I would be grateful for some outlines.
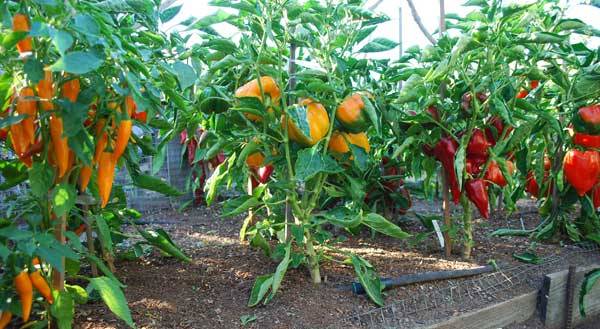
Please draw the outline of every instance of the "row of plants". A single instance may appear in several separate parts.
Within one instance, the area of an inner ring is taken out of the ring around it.
[[[598,91],[598,52],[574,37],[597,36],[599,32],[581,21],[565,17],[565,8],[553,0],[505,6],[499,1],[469,1],[474,10],[464,17],[446,15],[447,33],[439,34],[436,45],[409,48],[398,61],[369,59],[365,54],[393,49],[398,43],[382,38],[367,39],[387,17],[364,10],[360,1],[321,4],[269,1],[211,1],[214,6],[231,9],[189,23],[189,29],[197,31],[210,51],[199,57],[206,72],[198,82],[196,108],[184,128],[191,132],[199,126],[206,131],[204,144],[199,144],[195,160],[208,160],[222,149],[228,158],[217,166],[205,185],[206,203],[211,206],[218,192],[236,187],[243,195],[223,203],[223,216],[246,215],[239,234],[279,263],[274,273],[257,278],[248,305],[269,301],[280,286],[287,269],[305,265],[315,284],[320,282],[319,262],[350,263],[373,302],[383,304],[380,281],[373,267],[365,260],[335,247],[344,238],[328,228],[334,225],[354,235],[363,227],[401,239],[411,236],[391,221],[393,214],[403,214],[410,205],[410,193],[402,184],[407,177],[417,181],[416,191],[429,198],[435,193],[436,178],[443,178],[442,193],[447,189],[447,202],[462,208],[459,218],[448,217],[442,228],[451,247],[461,241],[463,256],[470,258],[474,242],[473,208],[487,220],[497,199],[508,213],[515,212],[517,200],[530,196],[538,199],[542,220],[534,230],[500,229],[493,236],[526,235],[533,240],[597,240],[598,222],[592,191],[597,185],[595,131]],[[239,43],[220,36],[211,26],[222,23],[233,25],[239,30]],[[574,205],[580,200],[582,212]]]
[[[153,156],[155,166],[160,168],[165,156],[165,146],[175,133],[172,127],[178,112],[191,107],[186,91],[197,77],[196,70],[185,62],[185,40],[176,34],[165,34],[158,30],[159,24],[173,18],[181,7],[161,8],[159,1],[5,1],[0,4],[0,152],[9,156],[0,160],[3,191],[20,184],[25,192],[6,197],[1,204],[8,210],[0,216],[0,327],[23,326],[30,328],[48,328],[52,321],[59,328],[72,328],[76,305],[92,300],[103,300],[110,310],[130,326],[134,326],[122,289],[123,285],[115,275],[115,259],[130,259],[148,254],[153,247],[183,261],[191,261],[162,229],[148,230],[135,225],[142,214],[128,207],[123,187],[113,182],[120,169],[127,169],[132,185],[176,197],[182,193],[161,180],[141,171],[139,164],[142,156]],[[131,247],[126,249],[119,245],[126,239],[132,240]]]

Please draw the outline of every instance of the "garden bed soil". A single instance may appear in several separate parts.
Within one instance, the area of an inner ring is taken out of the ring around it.
[[[256,276],[273,272],[278,265],[261,252],[238,240],[241,218],[222,219],[216,209],[196,208],[182,213],[174,211],[159,211],[145,215],[143,219],[149,228],[159,226],[165,229],[193,260],[188,264],[156,254],[134,261],[118,261],[116,274],[126,286],[125,294],[130,306],[133,318],[138,328],[322,328],[331,326],[340,320],[376,307],[367,298],[339,289],[340,284],[347,284],[355,280],[352,266],[336,262],[325,262],[320,269],[325,282],[319,286],[312,285],[307,271],[303,267],[289,270],[277,295],[269,304],[252,308],[247,307],[248,297]],[[358,236],[350,237],[340,247],[361,255],[374,265],[381,276],[390,277],[419,272],[470,268],[484,265],[491,259],[506,266],[519,264],[510,255],[526,251],[530,246],[529,239],[521,237],[488,237],[489,232],[502,227],[520,228],[524,225],[529,228],[539,223],[533,202],[519,203],[519,212],[507,218],[497,211],[489,221],[476,220],[476,242],[472,260],[464,261],[459,253],[445,260],[434,234],[421,241],[411,240],[401,241],[378,234],[373,236],[366,229]],[[80,307],[77,312],[75,329],[125,328],[124,324],[110,313],[101,302],[96,301]],[[385,298],[388,302],[427,292],[448,285],[442,281],[403,287],[388,291]],[[437,204],[416,201],[413,210],[421,213],[437,213]],[[535,249],[541,257],[559,252],[561,246],[536,244]],[[422,225],[417,220],[403,220],[400,224],[407,232],[424,232]],[[458,305],[455,314],[470,308]],[[409,213],[406,218],[415,218]],[[517,295],[523,291],[513,291]]]

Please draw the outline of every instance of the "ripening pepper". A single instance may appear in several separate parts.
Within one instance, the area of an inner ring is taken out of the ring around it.
[[[96,124],[95,130],[96,136],[96,142],[95,151],[92,164],[97,164],[100,158],[100,156],[105,150],[108,144],[108,133],[104,129],[106,121],[105,119],[100,119]]]
[[[23,163],[28,167],[32,167],[32,161],[31,157],[25,157],[23,156],[27,151],[31,145],[25,135],[23,126],[20,123],[11,125],[10,130],[10,138],[13,149],[14,152]]]
[[[119,159],[124,152],[129,142],[131,136],[132,126],[132,120],[128,119],[126,120],[121,120],[118,127],[117,132],[117,136],[115,140],[114,150],[113,155],[115,162]]]
[[[525,191],[529,193],[533,196],[537,198],[539,197],[539,186],[536,180],[535,175],[533,171],[529,171],[526,178],[526,184]]]
[[[300,128],[297,127],[291,119],[287,119],[289,138],[294,141],[304,146],[310,146],[314,145],[322,139],[327,134],[330,123],[326,109],[323,105],[310,99],[304,99],[300,101],[300,105],[306,107],[306,120],[309,128],[310,136],[305,135]],[[284,125],[286,121],[282,119],[282,125]]]
[[[62,96],[68,99],[72,102],[75,103],[77,100],[78,96],[80,92],[80,82],[78,78],[74,78],[70,80],[69,80],[63,84],[62,89]]]
[[[521,90],[517,95],[516,98],[517,98],[521,99],[527,97],[529,93],[532,89],[533,90],[539,86],[539,80],[531,80],[529,90],[525,89]]]
[[[52,102],[52,98],[54,97],[54,91],[53,80],[51,71],[46,70],[44,73],[44,78],[38,82],[37,88],[38,96],[41,98],[40,103],[41,109],[46,111],[53,110],[54,106]]]
[[[146,123],[147,123],[147,113],[146,111],[142,111],[140,112],[134,113],[133,118],[134,119],[141,122]]]
[[[336,110],[336,118],[345,130],[352,133],[358,133],[363,132],[370,126],[370,120],[365,110],[365,103],[362,97],[367,97],[367,94],[359,93],[354,93],[343,100]]]
[[[235,93],[235,97],[239,98],[246,97],[253,97],[257,98],[263,102],[263,94],[269,96],[272,104],[278,104],[281,96],[281,92],[276,82],[272,77],[268,76],[261,76],[260,79],[260,86],[259,83],[259,79],[255,79],[238,88]],[[249,120],[257,122],[261,120],[261,117],[258,115],[250,113],[245,113],[245,115]],[[262,88],[262,94],[261,91],[261,86]]]
[[[460,196],[461,192],[459,187],[454,164],[457,150],[458,144],[453,138],[449,137],[444,137],[434,146],[433,153],[437,160],[440,161],[446,173],[446,177],[448,178],[448,183],[451,190],[452,195],[454,203],[457,205],[460,200]]]
[[[35,99],[32,98],[36,96],[32,88],[27,87],[22,89],[21,90],[16,105],[16,110],[18,114],[27,116],[19,123],[23,128],[24,137],[29,145],[33,144],[35,140],[35,121],[37,113],[37,107]]]
[[[600,171],[600,154],[596,151],[591,150],[583,151],[573,149],[568,151],[564,158],[563,163],[564,175],[566,179],[576,190],[579,196],[582,196],[592,189],[596,185]]]
[[[93,168],[90,166],[83,166],[80,171],[79,178],[79,188],[80,192],[85,192],[88,186],[93,172]]]
[[[105,207],[109,201],[113,183],[116,165],[116,161],[113,153],[105,151],[101,153],[98,163],[98,172],[97,177],[98,189],[101,200],[101,208]]]
[[[577,132],[585,132],[591,134],[600,134],[600,104],[596,104],[582,107],[575,113],[573,120],[574,127]]]
[[[15,289],[21,302],[22,312],[22,317],[24,322],[28,322],[30,316],[33,299],[33,288],[32,283],[29,277],[25,271],[21,271],[14,279]]]
[[[32,284],[41,295],[51,304],[53,303],[53,298],[52,293],[50,287],[45,279],[42,275],[40,270],[37,270],[32,273],[29,274],[29,278]]]
[[[256,171],[258,182],[265,184],[268,182],[274,170],[274,166],[270,164],[265,166],[261,167]]]
[[[247,166],[252,169],[257,169],[263,165],[265,157],[264,156],[261,152],[255,152],[247,156],[246,161]]]
[[[485,179],[501,187],[507,186],[507,182],[499,166],[496,161],[491,161],[488,167],[487,171],[485,175]],[[515,167],[511,160],[506,160],[506,165],[510,174],[514,173]]]
[[[113,155],[115,161],[118,161],[121,156],[124,152],[129,142],[131,135],[133,122],[131,118],[136,112],[137,108],[136,104],[131,96],[127,96],[125,99],[126,110],[128,115],[128,117],[120,121],[117,130],[117,134],[114,147]]]
[[[0,320],[0,329],[5,329],[11,321],[13,316],[11,312],[4,310],[6,311],[1,311]]]
[[[12,23],[13,27],[13,31],[18,32],[29,32],[30,30],[29,20],[27,16],[19,13],[14,15]],[[32,52],[32,40],[31,36],[27,36],[27,37],[17,42],[17,49],[19,53]]]
[[[381,165],[382,167],[382,176],[387,176],[386,178],[382,177],[383,180],[382,185],[386,191],[390,192],[394,192],[399,190],[400,186],[404,184],[403,178],[397,177],[388,177],[391,176],[399,176],[403,171],[387,157],[383,156]]]
[[[54,114],[52,114],[49,120],[50,130],[50,134],[52,142],[54,154],[55,159],[58,170],[58,177],[62,178],[70,168],[69,163],[69,157],[70,149],[68,145],[68,141],[67,137],[63,135],[64,131],[62,118],[58,117]]]
[[[600,135],[591,135],[577,132],[573,135],[572,140],[574,144],[582,146],[586,148],[600,148]]]
[[[363,132],[355,134],[351,133],[340,132],[336,131],[332,135],[330,139],[328,147],[331,152],[338,155],[343,154],[350,152],[350,148],[348,142],[352,144],[362,148],[366,153],[370,153],[370,146],[369,141],[367,135]],[[352,159],[352,157],[349,158]]]
[[[484,132],[480,128],[474,129],[466,150],[468,156],[474,156],[485,157],[488,155],[488,151],[490,144],[486,139]]]
[[[465,191],[468,198],[477,208],[482,216],[487,219],[489,218],[489,198],[486,183],[483,179],[470,179],[465,184]]]
[[[189,141],[187,145],[187,153],[188,163],[191,167],[195,161],[195,157],[198,144],[196,139],[194,135]]]
[[[467,173],[474,176],[478,175],[480,173],[482,169],[481,167],[486,163],[487,159],[487,157],[477,156],[468,156],[466,159],[465,168]]]

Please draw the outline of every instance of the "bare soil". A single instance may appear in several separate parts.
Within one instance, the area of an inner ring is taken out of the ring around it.
[[[273,272],[278,265],[261,252],[238,240],[241,219],[222,219],[214,209],[198,208],[181,213],[166,211],[150,213],[144,217],[150,227],[160,226],[168,232],[193,260],[189,265],[156,253],[137,261],[118,261],[116,274],[126,286],[125,291],[137,328],[325,328],[356,313],[372,309],[376,306],[364,296],[358,296],[349,291],[340,289],[340,284],[350,284],[354,279],[354,272],[351,266],[336,262],[323,262],[321,272],[325,282],[319,286],[312,285],[307,271],[303,267],[288,270],[280,290],[269,304],[253,308],[246,307],[250,291],[257,276]],[[401,241],[364,230],[359,236],[351,236],[339,247],[361,255],[374,265],[383,278],[426,271],[470,268],[486,264],[490,259],[507,266],[518,264],[511,255],[525,251],[531,246],[527,238],[515,237],[489,238],[488,234],[499,227],[530,228],[539,223],[533,202],[520,203],[519,212],[507,218],[501,213],[494,213],[490,221],[476,220],[476,243],[471,260],[463,260],[459,253],[445,260],[434,234],[419,241],[412,239]],[[75,329],[126,328],[101,302],[93,302],[78,308]],[[445,283],[434,282],[403,287],[386,292],[386,301],[392,301],[433,290]],[[409,214],[399,224],[409,232],[424,232],[424,227]],[[559,252],[561,246],[537,244],[533,249],[541,256]],[[416,201],[413,210],[422,213],[438,212],[437,205]]]

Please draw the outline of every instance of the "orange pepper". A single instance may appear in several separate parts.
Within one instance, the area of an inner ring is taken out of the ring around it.
[[[10,322],[12,318],[12,313],[8,311],[3,311],[1,312],[0,321],[0,329],[4,329],[7,328],[7,327]]]
[[[101,207],[104,208],[109,200],[113,183],[116,164],[117,163],[114,157],[113,153],[107,152],[105,151],[101,153],[100,158],[98,164],[98,188],[101,199]]]
[[[64,83],[62,87],[62,96],[68,99],[72,102],[75,103],[77,100],[78,96],[80,92],[80,82],[78,78],[74,78]]]
[[[23,14],[16,14],[13,18],[13,31],[18,32],[30,32],[29,20],[27,16]],[[32,52],[32,39],[29,35],[25,39],[21,40],[17,43],[17,49],[19,53]]]
[[[52,72],[48,71],[44,71],[45,75],[43,79],[39,81],[37,86],[38,96],[44,100],[39,101],[42,109],[47,111],[54,109],[54,105],[51,101],[54,96],[54,89],[52,76]]]
[[[84,192],[89,184],[92,175],[93,169],[91,166],[83,166],[80,172],[79,177],[79,188],[80,192]]]
[[[32,88],[27,87],[22,89],[21,90],[16,105],[16,110],[18,114],[27,116],[20,122],[23,128],[24,135],[29,145],[33,144],[35,140],[35,120],[37,113],[37,108],[36,101],[29,98],[35,96]]]
[[[33,299],[33,288],[32,283],[29,277],[25,271],[23,271],[16,276],[14,280],[14,285],[21,302],[22,308],[22,317],[24,322],[28,322],[30,316]]]
[[[41,274],[41,270],[37,270],[32,273],[29,274],[29,278],[32,284],[45,299],[51,304],[53,303],[53,298],[50,287],[49,286],[45,279]]]

